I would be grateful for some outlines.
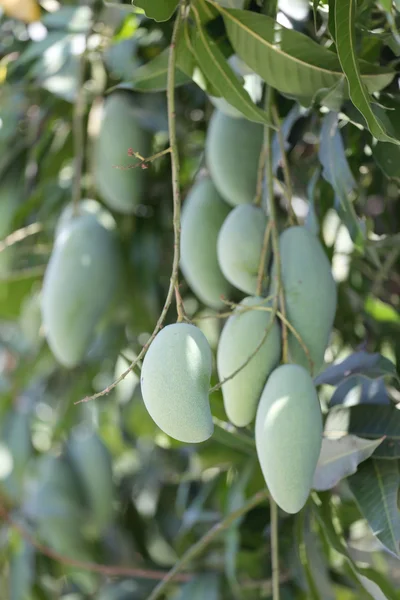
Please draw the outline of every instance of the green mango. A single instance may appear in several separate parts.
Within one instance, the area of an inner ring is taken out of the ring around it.
[[[86,501],[98,530],[101,531],[112,522],[113,515],[113,502],[114,488],[111,457],[108,450],[96,432],[86,426],[80,426],[72,430],[67,446],[67,457],[80,482]]]
[[[237,288],[247,294],[256,294],[257,288],[258,271],[267,221],[267,217],[262,209],[253,205],[242,205],[237,207],[227,216],[219,232],[217,247],[218,260],[222,271],[228,281]],[[266,257],[266,266],[269,260],[269,251]]]
[[[233,118],[216,109],[210,120],[207,135],[205,152],[207,165],[214,183],[221,196],[232,206],[251,203],[254,199],[256,192],[259,158],[263,143],[263,126],[242,118]]]
[[[238,427],[244,427],[251,423],[255,416],[258,402],[264,385],[270,373],[278,365],[281,354],[281,337],[279,327],[275,319],[269,334],[258,351],[248,364],[231,379],[222,385],[222,390],[226,414],[231,422]],[[239,307],[250,307],[257,306],[271,307],[271,303],[264,298],[258,297],[247,297],[240,304],[226,322],[220,338],[217,354],[217,368],[220,381],[229,376],[241,366],[260,344],[271,321],[271,312],[255,309],[245,311]]]
[[[151,145],[152,137],[150,133],[142,128],[138,122],[134,95],[126,90],[117,90],[108,96],[105,101],[100,131],[94,147],[93,173],[95,185],[99,194],[110,209],[126,214],[133,214],[137,206],[145,201],[145,194],[146,172],[141,167],[129,169],[119,169],[114,167],[124,167],[135,164],[139,160],[128,156],[129,147],[147,158],[151,153]]]
[[[263,390],[256,415],[255,434],[256,448],[259,461],[270,494],[281,509],[292,514],[299,512],[305,504],[309,495],[321,449],[323,428],[321,411],[319,401],[313,381],[307,370],[298,365],[284,364],[275,369],[270,376]]]
[[[221,198],[212,182],[209,178],[203,178],[196,183],[187,197],[183,205],[181,225],[181,257],[180,266],[186,280],[193,291],[203,303],[217,310],[224,306],[220,296],[229,297],[231,290],[231,286],[225,278],[218,263],[217,254],[217,240],[220,228],[231,209]]]
[[[91,216],[100,223],[107,229],[112,230],[116,230],[116,223],[114,218],[111,213],[95,200],[91,199],[84,199],[79,202],[77,208],[74,207],[73,203],[70,203],[65,206],[58,219],[55,234],[55,238],[61,233],[65,226],[69,224],[76,219],[78,219],[85,215],[86,216]]]
[[[122,275],[120,248],[115,234],[105,228],[91,216],[83,215],[66,224],[56,240],[44,277],[42,291],[41,305],[44,330],[48,343],[55,357],[62,365],[72,368],[82,361],[93,339],[98,324],[119,293]]]
[[[280,236],[279,244],[281,259],[281,271],[287,318],[302,339],[308,350],[314,366],[312,375],[316,375],[320,370],[324,360],[324,354],[327,347],[335,316],[337,304],[337,291],[335,282],[333,278],[329,261],[318,239],[304,227],[297,226],[286,229]],[[310,370],[310,363],[304,350],[293,334],[289,330],[288,335],[288,345],[290,362],[298,364]],[[276,274],[276,264],[272,270],[271,294],[275,294],[277,289]]]
[[[141,373],[141,389],[144,403],[150,415],[158,426],[168,435],[177,440],[188,443],[198,443],[207,440],[213,433],[213,422],[209,402],[209,390],[212,367],[212,355],[210,347],[204,335],[197,327],[184,323],[176,323],[164,327],[155,338],[145,356]]]

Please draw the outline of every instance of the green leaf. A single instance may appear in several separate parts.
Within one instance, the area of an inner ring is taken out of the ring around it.
[[[197,60],[198,65],[217,92],[223,97],[234,107],[242,113],[249,120],[265,124],[271,125],[266,112],[256,106],[253,102],[241,83],[237,76],[233,71],[215,42],[211,39],[202,27],[198,11],[192,6],[196,21],[196,32],[192,40],[193,51]]]
[[[340,362],[332,365],[316,377],[314,381],[316,385],[324,384],[335,385],[348,378],[356,374],[361,374],[371,379],[379,378],[385,376],[392,376],[397,378],[396,366],[390,360],[378,353],[369,353],[364,351],[360,351],[352,354]]]
[[[396,598],[396,595],[390,584],[379,574],[373,568],[364,568],[355,563],[348,552],[346,543],[337,513],[331,501],[331,497],[328,493],[324,492],[315,495],[318,501],[313,504],[313,510],[316,515],[322,531],[329,545],[346,560],[345,571],[357,588],[367,591],[367,597],[376,600],[377,597],[381,600],[387,597],[373,595],[372,590],[381,594],[385,593],[390,600]],[[371,585],[372,581],[377,587]]]
[[[393,404],[385,405],[372,404],[364,405],[361,404],[349,407],[339,406],[329,411],[327,417],[325,424],[325,435],[329,436],[341,433],[355,435],[364,438],[378,439],[382,437],[386,437],[375,451],[374,458],[389,459],[395,459],[400,458],[400,411]]]
[[[379,167],[388,178],[393,178],[400,182],[400,174],[399,170],[400,158],[400,148],[393,144],[382,142],[377,142],[372,148],[372,154]]]
[[[189,582],[182,587],[178,596],[176,596],[176,600],[219,600],[220,595],[219,594],[220,580],[218,574],[214,574],[204,574],[195,577]]]
[[[344,77],[338,58],[334,53],[318,44],[305,35],[278,25],[274,19],[248,11],[232,10],[218,7],[224,19],[229,39],[236,52],[245,63],[263,78],[265,82],[282,93],[292,97],[301,98],[303,102],[310,103],[317,92],[322,89],[330,89],[339,83]],[[370,91],[382,89],[393,79],[394,73],[389,69],[384,69],[363,62],[364,80]]]
[[[338,114],[334,112],[330,112],[323,118],[320,136],[319,159],[323,168],[322,174],[325,180],[330,183],[334,191],[335,207],[341,219],[346,226],[354,243],[359,247],[363,247],[365,240],[365,232],[362,223],[355,212],[351,197],[357,185],[349,166],[348,163],[342,138],[338,128]]]
[[[157,21],[167,21],[172,15],[176,9],[176,8],[180,0],[132,0],[132,4],[138,7],[143,9],[147,17],[151,18]]]
[[[167,86],[169,52],[169,48],[167,48],[153,59],[135,70],[132,81],[133,87],[134,89],[139,91],[156,92],[166,90]],[[187,83],[190,82],[190,78],[177,67],[175,74],[175,87],[178,87]]]
[[[35,568],[34,564],[35,552],[33,546],[23,539],[17,531],[13,531],[12,535],[16,536],[12,543],[17,546],[13,551],[10,562],[9,585],[9,600],[26,600],[31,597],[31,590],[33,585]]]
[[[198,11],[200,18],[202,24],[205,24],[214,19],[219,15],[218,11],[213,7],[205,0],[192,0],[191,7],[195,8]]]
[[[338,56],[344,72],[348,80],[350,97],[353,103],[362,114],[367,122],[369,130],[379,140],[400,144],[400,142],[394,138],[390,132],[390,122],[385,123],[376,116],[371,105],[371,100],[366,86],[361,77],[359,61],[356,56],[355,43],[355,38],[356,4],[355,0],[336,0],[335,5],[335,18],[336,40]]]
[[[358,471],[348,479],[348,483],[363,516],[368,522],[373,532],[386,548],[395,555],[399,557],[400,525],[400,513],[397,502],[400,479],[398,463],[394,461],[379,461],[372,459],[361,465]]]
[[[214,417],[214,432],[213,439],[223,444],[228,447],[241,452],[250,456],[254,456],[255,450],[255,444],[254,439],[230,425]]]
[[[396,309],[390,305],[375,297],[370,294],[366,299],[364,304],[364,308],[365,312],[375,320],[379,322],[393,323],[399,325],[400,325],[400,315]]]
[[[356,472],[358,465],[369,458],[377,447],[382,443],[383,438],[376,440],[367,440],[351,435],[347,435],[339,439],[323,439],[321,451],[313,481],[313,488],[317,490],[327,490],[332,488],[342,479]]]

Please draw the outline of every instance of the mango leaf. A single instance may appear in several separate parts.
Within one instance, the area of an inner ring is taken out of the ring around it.
[[[320,600],[320,596],[315,576],[316,574],[309,556],[309,544],[306,543],[306,533],[309,529],[310,525],[309,520],[309,511],[305,510],[296,515],[294,530],[295,536],[295,551],[302,570],[302,574],[305,580],[304,582],[308,593],[307,596],[312,600]]]
[[[362,598],[367,591],[367,597],[375,600],[378,598],[381,600],[386,598],[391,599],[396,598],[396,594],[388,581],[373,569],[361,567],[355,563],[348,552],[346,543],[340,526],[340,522],[332,504],[330,494],[326,492],[322,492],[317,495],[318,499],[318,503],[314,503],[313,508],[318,520],[321,530],[329,545],[346,560],[345,571],[346,575],[350,578],[357,588],[361,588],[364,592]],[[380,593],[380,596],[376,596],[371,592]]]
[[[323,439],[320,456],[318,462],[313,481],[313,488],[320,491],[331,489],[342,479],[356,472],[358,465],[363,461],[368,459],[383,440],[383,438],[376,440],[366,440],[353,435],[347,435],[339,439]]]
[[[219,14],[217,10],[213,7],[205,0],[192,0],[191,7],[194,7],[198,11],[200,18],[202,24],[205,24],[214,19],[218,17]]]
[[[348,483],[363,516],[371,527],[373,533],[390,552],[399,558],[400,524],[400,513],[397,502],[400,479],[399,467],[397,461],[379,461],[372,459],[360,465],[357,472],[348,479]]]
[[[334,406],[342,405],[348,407],[360,404],[382,404],[389,405],[391,402],[386,390],[385,383],[382,379],[371,380],[361,375],[356,375],[344,380],[336,389],[330,400],[329,405],[331,409]]]
[[[218,7],[225,21],[228,36],[235,51],[244,62],[263,78],[265,82],[282,93],[292,97],[301,98],[303,103],[310,103],[317,92],[322,89],[330,89],[344,78],[340,64],[336,54],[318,44],[305,35],[278,25],[275,20],[267,16],[248,11],[234,10]],[[388,84],[393,79],[394,73],[389,69],[378,67],[362,62],[363,80],[370,91],[377,91]],[[214,6],[219,7],[214,2],[210,1]]]
[[[335,25],[336,45],[339,59],[344,72],[348,81],[350,98],[357,109],[361,112],[365,119],[371,132],[377,140],[400,144],[396,139],[391,132],[390,121],[385,122],[377,117],[371,105],[371,99],[369,95],[369,91],[362,78],[360,70],[360,65],[356,55],[355,41],[356,4],[355,0],[336,0],[334,12],[335,18]]]
[[[249,95],[242,85],[240,81],[227,62],[221,51],[216,44],[208,35],[202,27],[199,14],[196,8],[192,7],[195,16],[196,24],[196,31],[195,35],[192,39],[192,47],[199,67],[213,86],[229,103],[243,114],[248,120],[270,125],[271,123],[265,111],[257,107],[252,101]]]
[[[243,9],[245,4],[246,0],[216,0],[216,3],[223,7],[228,8],[239,9]]]
[[[147,17],[151,18],[158,22],[163,21],[167,21],[171,17],[177,6],[180,0],[133,0],[132,3],[136,6],[143,9]]]
[[[372,148],[372,154],[375,160],[375,161],[386,177],[395,179],[400,182],[400,175],[398,167],[400,163],[400,148],[393,144],[382,142],[377,142]]]
[[[360,220],[356,215],[353,204],[351,200],[351,195],[356,188],[356,182],[349,167],[341,134],[338,129],[338,114],[334,112],[330,112],[323,118],[320,136],[319,159],[323,168],[322,174],[325,180],[333,186],[335,202],[335,207],[341,219],[344,223],[349,231],[351,238],[357,246],[363,246],[365,237],[365,230]]]
[[[255,443],[253,438],[238,430],[229,424],[222,421],[214,417],[214,430],[213,439],[223,444],[228,447],[241,452],[250,456],[254,456],[255,448]]]
[[[325,424],[325,435],[329,437],[337,436],[341,434],[350,434],[365,438],[379,439],[384,436],[384,440],[375,451],[374,458],[389,459],[395,459],[400,458],[400,410],[391,404],[389,405],[359,405],[348,407],[337,407],[329,411]]]
[[[34,547],[21,537],[18,531],[13,531],[11,543],[13,547],[10,563],[9,582],[9,600],[25,600],[32,597],[32,588],[34,581],[34,575],[35,569],[34,565],[35,551]]]
[[[390,323],[400,325],[400,314],[394,307],[371,295],[366,298],[364,305],[364,309],[367,314],[372,317],[375,321],[382,322]]]
[[[135,70],[132,81],[133,87],[134,89],[139,91],[156,92],[166,90],[167,86],[169,52],[169,48],[167,48],[153,59]],[[190,82],[190,78],[177,67],[175,74],[175,88]]]
[[[325,384],[332,385],[336,385],[345,379],[356,374],[361,374],[371,379],[379,378],[385,376],[392,376],[398,378],[395,365],[388,359],[377,353],[369,353],[364,351],[360,351],[352,354],[341,362],[330,366],[326,369],[314,379],[315,385]]]

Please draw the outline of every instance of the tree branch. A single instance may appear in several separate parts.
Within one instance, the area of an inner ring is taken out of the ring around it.
[[[163,309],[156,324],[155,328],[149,339],[140,352],[137,357],[121,375],[111,384],[104,389],[75,403],[76,404],[90,401],[109,394],[135,367],[143,358],[151,344],[162,327],[174,296],[175,289],[178,288],[178,276],[180,257],[180,217],[181,199],[179,181],[179,174],[180,168],[176,134],[175,111],[175,75],[176,53],[176,44],[179,30],[182,20],[184,3],[181,0],[174,25],[170,47],[168,69],[167,99],[168,101],[168,122],[170,145],[172,177],[173,201],[174,255],[169,287]],[[185,320],[182,307],[178,304],[177,308],[178,314],[178,320]]]
[[[236,519],[248,512],[268,498],[268,491],[265,489],[257,493],[251,498],[239,509],[233,512],[221,522],[217,524],[196,543],[188,549],[188,550],[183,556],[156,587],[148,598],[148,600],[157,600],[164,592],[168,585],[178,574],[182,569],[202,552],[218,536],[232,525]]]

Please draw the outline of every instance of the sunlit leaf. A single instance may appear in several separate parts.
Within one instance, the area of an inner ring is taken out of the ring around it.
[[[178,4],[179,0],[132,0],[132,4],[138,7],[143,9],[147,17],[151,18],[157,21],[165,21],[169,19],[172,15],[176,8]]]
[[[351,100],[362,114],[366,120],[370,131],[378,140],[400,144],[400,142],[393,135],[389,121],[383,123],[382,116],[378,118],[373,109],[369,92],[362,78],[360,66],[357,56],[355,45],[356,0],[335,0],[335,36],[338,55],[341,64],[349,84],[349,91]]]
[[[399,557],[400,529],[400,513],[397,501],[400,481],[400,474],[397,462],[393,461],[380,461],[372,459],[361,464],[357,472],[348,479],[348,483],[362,514],[370,526],[372,531],[387,549],[395,555]]]
[[[322,443],[321,451],[313,481],[313,488],[317,490],[327,490],[332,488],[342,479],[356,472],[359,463],[369,458],[382,441],[382,439],[374,440],[365,440],[352,435],[347,435],[341,438],[333,440],[325,438]]]
[[[385,376],[390,376],[397,377],[396,367],[390,360],[378,353],[369,353],[364,351],[360,351],[352,354],[342,361],[329,367],[315,378],[315,385],[326,384],[335,385],[355,374],[361,374],[369,378],[373,379]]]
[[[336,407],[329,411],[325,424],[325,434],[329,437],[336,437],[346,434],[350,434],[365,438],[370,438],[375,440],[385,437],[384,441],[375,449],[374,458],[391,459],[400,458],[400,410],[392,404],[386,405],[371,405],[357,405],[349,407]]]

